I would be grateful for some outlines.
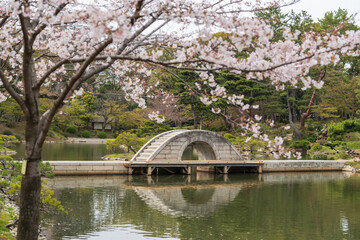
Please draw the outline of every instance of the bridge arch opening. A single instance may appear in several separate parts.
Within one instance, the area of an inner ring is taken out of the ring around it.
[[[196,141],[187,145],[182,154],[181,160],[217,160],[214,150],[208,143],[201,141]]]

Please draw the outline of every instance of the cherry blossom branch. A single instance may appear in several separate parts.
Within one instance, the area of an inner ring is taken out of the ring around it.
[[[146,23],[140,28],[136,31],[134,32],[130,38],[124,40],[120,47],[118,48],[117,53],[117,54],[121,54],[131,41],[132,41],[137,37],[150,26],[160,17],[162,13],[160,12],[155,16],[153,17]]]
[[[141,12],[144,1],[145,0],[138,0],[136,4],[135,11],[133,15],[130,19],[130,23],[132,27],[133,26],[137,20],[138,19],[142,16],[140,16],[140,12]]]
[[[62,60],[58,62],[46,72],[45,73],[40,79],[37,84],[36,83],[35,89],[40,89],[40,88],[42,85],[50,75],[58,69],[65,64],[71,62],[67,59],[63,59],[65,60]]]
[[[1,19],[0,24],[0,28],[4,26],[6,22],[9,17],[10,16],[5,16]]]
[[[103,42],[83,63],[77,71],[72,77],[69,82],[65,87],[65,88],[57,99],[53,104],[50,109],[43,114],[40,119],[40,126],[42,126],[41,131],[37,140],[37,144],[43,143],[45,139],[50,126],[51,122],[57,111],[64,103],[64,101],[71,91],[75,89],[84,81],[95,74],[104,70],[103,67],[107,68],[109,66],[102,66],[92,71],[89,71],[93,74],[87,74],[83,76],[84,73],[88,67],[94,60],[106,47],[112,43],[113,39],[109,37],[109,39]]]
[[[31,36],[30,41],[32,43],[34,42],[36,38],[48,25],[48,24],[43,23],[45,24],[42,24],[35,30]],[[68,3],[63,3],[59,5],[56,9],[54,13],[54,16],[56,16],[65,8]]]
[[[264,11],[276,8],[280,8],[290,6],[300,1],[301,0],[292,0],[291,2],[283,4],[282,5],[278,4],[271,5],[267,7],[259,8],[241,10],[227,11],[220,12],[216,12],[217,14],[221,14],[238,13],[249,13],[261,11]],[[226,4],[225,6],[231,4],[233,3],[228,3],[230,4]],[[223,8],[222,6],[221,8]]]
[[[156,32],[170,21],[171,20],[166,20],[165,22],[145,36],[140,40],[139,41],[135,46],[124,53],[124,55],[127,55],[135,50],[145,41],[153,34]]]

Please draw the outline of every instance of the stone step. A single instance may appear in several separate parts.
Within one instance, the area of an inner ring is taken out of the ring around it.
[[[148,160],[148,158],[142,157],[138,157],[134,160],[139,161],[144,161]]]
[[[147,148],[140,153],[150,153],[154,152],[155,149],[149,149]]]
[[[142,153],[138,156],[141,157],[142,159],[142,157],[146,158],[151,157],[149,156],[153,153]]]
[[[152,145],[148,147],[144,150],[149,150],[153,151],[157,149],[159,146],[162,146],[160,145],[156,146],[152,146]]]

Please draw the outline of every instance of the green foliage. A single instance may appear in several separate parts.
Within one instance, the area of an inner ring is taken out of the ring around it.
[[[128,153],[131,149],[134,153],[136,152],[135,150],[139,149],[143,143],[144,143],[142,139],[141,139],[135,134],[127,132],[121,132],[123,133],[119,134],[115,140],[107,140],[106,143],[106,148],[115,151],[121,149],[123,145],[124,146],[127,147]]]
[[[327,141],[325,144],[325,146],[330,147],[328,148],[334,149],[338,146],[341,145],[341,141]]]
[[[63,107],[63,114],[59,114],[55,116],[54,120],[54,124],[64,131],[66,131],[66,128],[70,126],[80,130],[80,129],[85,128],[90,129],[91,122],[95,114],[96,104],[97,97],[91,93],[86,92],[82,95],[77,97],[73,100],[67,106]]]
[[[328,160],[328,156],[325,154],[315,154],[312,156],[312,160]]]
[[[45,162],[41,162],[40,165],[40,170],[41,176],[44,176],[49,178],[53,178],[55,176],[49,162],[43,163]]]
[[[70,133],[71,134],[75,134],[76,132],[76,128],[72,126],[70,126],[66,128],[66,132]]]
[[[14,127],[16,123],[24,120],[24,116],[22,111],[20,107],[15,100],[16,99],[10,98],[9,98],[5,101],[0,103],[0,119],[5,120],[7,125],[10,127]]]
[[[330,138],[331,139],[341,140],[344,134],[345,134],[344,125],[341,123],[332,123],[328,125],[328,135]]]
[[[349,159],[352,157],[348,155],[347,155],[345,151],[346,150],[343,150],[341,151],[333,157],[337,160],[344,160]]]
[[[0,173],[0,191],[5,194],[4,196],[10,200],[19,203],[19,199],[21,184],[22,177],[21,173],[21,163],[13,160],[10,156],[0,156],[0,166],[1,164]],[[43,182],[41,192],[41,211],[43,212],[45,211],[51,213],[66,212],[64,208],[62,207],[60,202],[53,198],[53,191],[47,189]],[[41,163],[40,166],[41,175],[46,176],[52,177],[53,173],[49,163]]]
[[[116,138],[118,137],[119,133],[113,133],[113,137]]]
[[[17,140],[22,141],[23,139],[23,137],[19,135],[15,135],[16,139],[19,139]]]
[[[311,147],[310,151],[313,152],[321,151],[322,147],[320,143],[316,143]]]
[[[3,133],[5,135],[13,135],[13,132],[9,130],[4,130]]]
[[[9,135],[0,135],[0,147],[10,148],[14,148],[16,144],[20,143],[20,142],[15,136]]]
[[[128,131],[128,130],[140,128],[144,123],[144,122],[148,120],[144,115],[144,111],[141,109],[133,109],[135,110],[125,112],[118,117],[118,121],[119,129],[122,129]],[[131,121],[128,120],[131,119]]]
[[[230,141],[231,140],[235,138],[232,134],[228,133],[225,133],[224,136],[226,139]]]
[[[152,136],[157,135],[163,132],[171,130],[171,127],[167,124],[170,122],[166,121],[162,123],[158,123],[153,121],[147,120],[141,127],[137,129],[137,134],[140,136]]]
[[[90,131],[86,130],[83,130],[85,131],[82,131],[81,136],[84,138],[89,138],[91,134],[90,135]]]
[[[349,161],[345,163],[357,169],[360,169],[360,162],[358,161],[354,162],[356,161]]]
[[[346,148],[348,149],[355,150],[360,149],[360,141],[351,141],[344,143],[346,144]]]
[[[107,138],[107,134],[105,132],[101,131],[99,133],[98,131],[97,137],[102,139],[106,139]]]
[[[250,153],[254,153],[265,146],[265,142],[261,141],[260,141],[257,139],[251,138],[247,140],[249,141],[243,141],[240,143],[241,147],[245,149],[246,150],[250,151]]]
[[[342,140],[344,136],[346,133],[359,132],[360,130],[360,122],[355,120],[345,120],[345,121],[334,123],[329,124],[328,129],[328,135],[330,139],[341,140]]]
[[[292,141],[292,142],[290,146],[292,148],[298,149],[307,150],[310,148],[310,142],[307,140],[296,140]]]

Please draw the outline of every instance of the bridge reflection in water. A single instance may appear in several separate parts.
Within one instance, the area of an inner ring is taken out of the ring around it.
[[[148,177],[148,185],[141,184],[139,185],[135,183],[126,184],[126,188],[130,188],[150,207],[159,211],[164,214],[175,216],[192,217],[203,217],[213,214],[217,209],[226,205],[235,199],[235,198],[242,190],[253,186],[259,184],[259,179],[255,177],[241,182],[230,182],[228,177],[225,174],[221,179],[224,181],[209,183],[198,181],[202,178],[208,178],[209,174],[197,173],[197,180],[195,181],[189,176],[185,178],[186,181],[181,184],[173,184],[170,182],[156,182],[156,178]]]
[[[350,177],[342,173],[287,173],[252,175],[216,175],[197,173],[193,175],[142,176],[68,177],[56,177],[47,184],[55,190],[55,195],[69,211],[69,215],[48,216],[47,221],[54,221],[53,227],[48,225],[49,239],[118,239],[122,238],[135,239],[157,239],[161,238],[174,239],[265,239],[290,239],[298,240],[306,238],[318,240],[323,239],[342,239],[343,234],[348,234],[346,239],[360,239],[360,222],[357,214],[360,210],[360,206],[353,203],[360,201],[359,178]],[[347,220],[347,229],[340,227]]]

